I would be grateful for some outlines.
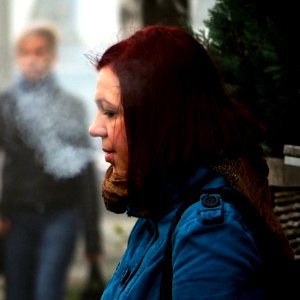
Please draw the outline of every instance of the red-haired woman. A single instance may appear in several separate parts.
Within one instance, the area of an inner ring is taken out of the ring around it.
[[[97,80],[95,97],[97,112],[89,131],[92,136],[101,138],[106,160],[111,164],[102,183],[103,196],[107,209],[116,213],[125,213],[138,218],[129,238],[128,246],[101,299],[242,299],[262,299],[265,292],[262,280],[270,265],[276,262],[276,267],[292,260],[293,256],[290,246],[273,212],[268,185],[268,169],[260,145],[264,138],[265,130],[243,107],[232,100],[226,93],[217,71],[206,50],[191,35],[176,27],[160,26],[149,26],[136,32],[130,37],[111,46],[100,58],[96,58]]]

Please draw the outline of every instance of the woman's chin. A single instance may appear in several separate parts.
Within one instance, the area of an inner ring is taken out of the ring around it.
[[[123,177],[126,177],[127,173],[128,172],[123,169],[113,166],[112,165],[113,170],[113,174],[116,175]]]

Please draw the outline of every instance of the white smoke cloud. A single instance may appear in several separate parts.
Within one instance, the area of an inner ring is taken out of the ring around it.
[[[41,88],[25,92],[18,90],[16,92],[17,103],[16,112],[16,119],[24,141],[38,154],[38,158],[41,162],[45,171],[57,178],[69,178],[75,176],[85,167],[87,163],[93,160],[94,151],[88,141],[88,136],[84,106],[79,103],[72,101],[69,96],[59,93],[55,93],[50,89]]]

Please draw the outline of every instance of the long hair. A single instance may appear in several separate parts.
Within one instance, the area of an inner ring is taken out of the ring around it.
[[[264,129],[256,120],[252,119],[247,110],[227,95],[218,71],[209,55],[202,45],[189,34],[183,30],[172,26],[151,25],[139,30],[130,37],[110,47],[96,63],[97,71],[108,64],[119,78],[121,91],[121,102],[124,109],[124,117],[129,149],[129,162],[128,177],[129,191],[134,191],[133,195],[139,195],[138,191],[143,190],[143,196],[156,194],[156,199],[142,200],[146,208],[157,205],[156,201],[160,201],[157,193],[161,192],[166,183],[179,183],[183,181],[199,166],[207,166],[217,163],[225,157],[234,157],[255,148],[262,140],[264,136]]]

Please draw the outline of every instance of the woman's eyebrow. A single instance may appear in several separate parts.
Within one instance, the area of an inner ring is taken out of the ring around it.
[[[111,105],[111,103],[104,98],[98,97],[100,98],[96,98],[95,101],[97,104],[106,104]]]
[[[106,100],[102,98],[95,98],[94,102],[95,101],[97,103],[101,103]]]
[[[95,101],[96,105],[103,108],[105,107],[109,109],[115,109],[116,105],[103,98],[96,98]]]

